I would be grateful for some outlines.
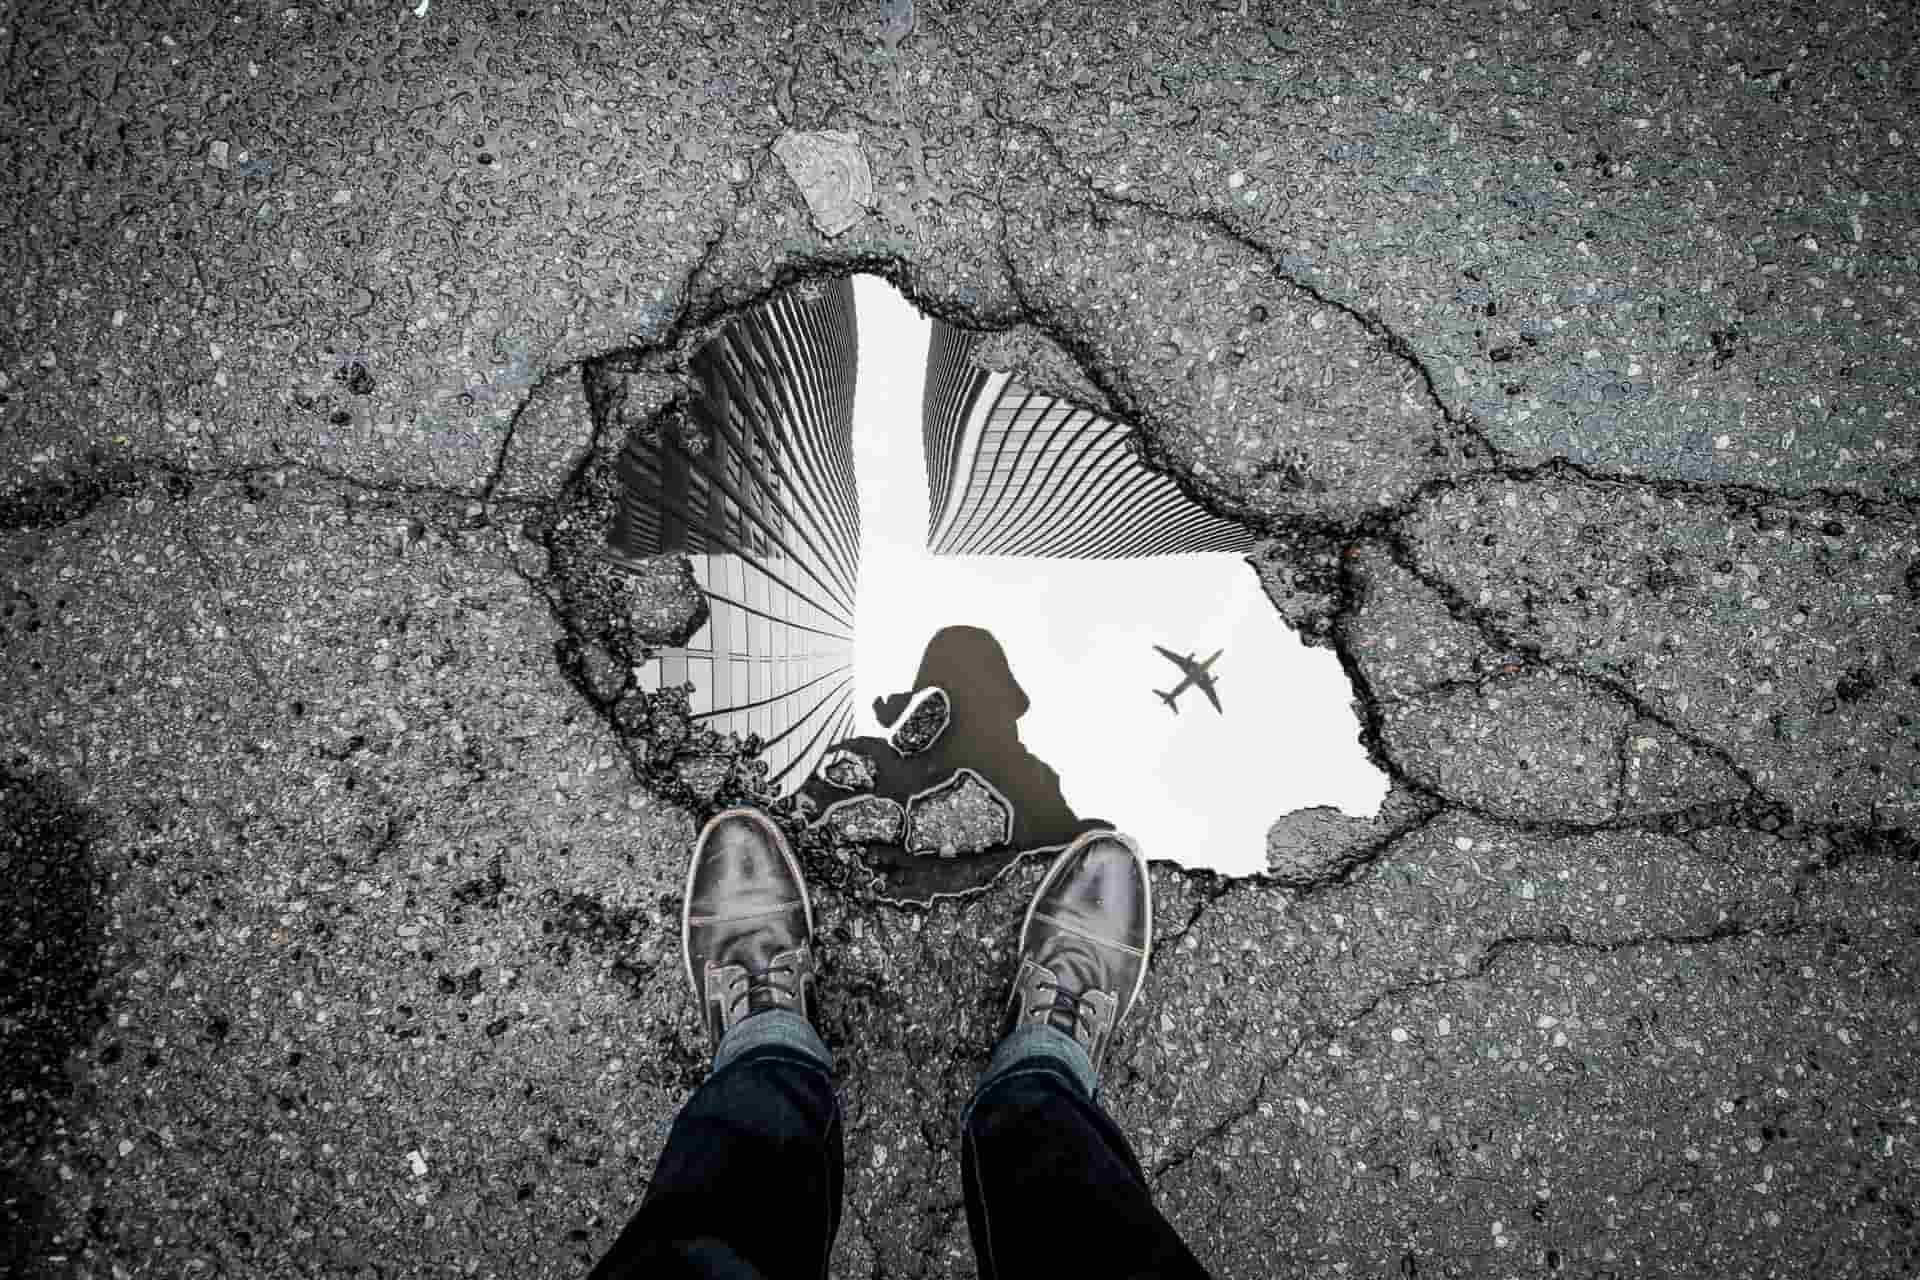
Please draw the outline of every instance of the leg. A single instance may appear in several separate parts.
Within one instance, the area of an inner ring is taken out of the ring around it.
[[[840,1216],[844,1166],[841,1118],[831,1079],[832,1057],[812,1026],[812,916],[801,871],[777,826],[753,810],[729,810],[705,824],[688,870],[682,928],[687,974],[715,1051],[712,1072],[678,1115],[641,1207],[592,1274],[594,1280],[644,1276],[728,1280],[822,1280]]]
[[[1131,1009],[1144,982],[1152,935],[1150,884],[1138,845],[1114,832],[1094,831],[1079,837],[1053,863],[1030,904],[1021,934],[1018,969],[999,1046],[962,1118],[962,1176],[969,1228],[983,1280],[1054,1280],[1063,1275],[1206,1277],[1206,1272],[1153,1204],[1143,1171],[1122,1133],[1095,1100],[1100,1066],[1117,1027]]]
[[[1207,1273],[1153,1203],[1143,1172],[1122,1132],[1092,1098],[1093,1067],[1078,1044],[1049,1026],[1020,1029],[1002,1041],[962,1120],[962,1175],[968,1222],[982,1280],[1019,1280],[1023,1277],[1108,1276],[1204,1277]]]
[[[840,1111],[831,1080],[831,1057],[811,1026],[797,1014],[775,1011],[740,1023],[724,1041],[713,1070],[676,1119],[642,1205],[591,1278],[662,1277],[817,1280],[823,1275],[839,1219],[844,1163]]]

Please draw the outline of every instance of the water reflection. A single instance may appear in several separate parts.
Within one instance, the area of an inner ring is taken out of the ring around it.
[[[1029,697],[1014,676],[1003,647],[989,630],[958,624],[939,629],[926,645],[912,689],[882,699],[875,713],[883,725],[897,726],[891,738],[862,736],[836,744],[871,765],[870,782],[856,790],[901,805],[901,839],[871,843],[868,855],[880,868],[898,873],[911,871],[916,881],[943,885],[978,880],[978,865],[940,867],[938,845],[924,840],[920,853],[909,848],[916,810],[962,770],[971,770],[1011,809],[1012,849],[1032,849],[1064,845],[1083,830],[1114,825],[1106,820],[1077,817],[1062,792],[1058,773],[1022,743],[1017,722],[1030,708]],[[907,755],[895,745],[902,738],[903,713],[919,693],[941,689],[950,707],[944,730],[924,749]],[[806,785],[804,794],[823,812],[847,800],[854,791],[817,776]],[[1006,842],[993,849],[957,847],[945,855],[948,859],[1007,852]],[[992,804],[997,801],[980,796],[975,803]]]
[[[788,292],[740,317],[697,353],[689,369],[699,391],[654,431],[635,431],[621,455],[622,498],[608,544],[615,560],[667,553],[686,553],[710,606],[710,619],[684,646],[657,650],[638,675],[644,689],[689,685],[691,711],[707,728],[760,739],[774,786],[788,791],[808,776],[828,744],[851,729],[852,659],[860,525],[851,438],[858,336],[850,280]]]
[[[1252,532],[1193,503],[1166,474],[1149,469],[1139,458],[1133,430],[1073,403],[1026,388],[1005,373],[977,368],[970,361],[981,336],[934,320],[929,345],[922,425],[931,509],[928,546],[937,556],[994,555],[1088,559],[1222,552],[1245,554],[1255,545]]]
[[[609,549],[617,556],[687,552],[713,607],[713,620],[685,649],[661,651],[641,674],[646,687],[692,683],[695,713],[716,729],[760,736],[776,787],[862,845],[889,892],[917,898],[977,885],[1022,850],[1057,847],[1089,827],[1120,824],[1156,855],[1244,872],[1261,865],[1268,825],[1287,810],[1330,801],[1353,813],[1373,813],[1386,787],[1359,749],[1347,681],[1331,654],[1309,654],[1282,625],[1243,558],[1253,535],[1191,502],[1171,479],[1144,466],[1128,428],[975,364],[980,337],[922,317],[883,284],[863,278],[860,408],[854,408],[853,283],[792,291],[737,319],[692,362],[697,392],[662,430],[635,432],[622,459],[626,490]],[[1169,715],[1162,694],[1178,676],[1162,653],[1215,653],[1225,712]],[[901,736],[934,728],[923,746]]]

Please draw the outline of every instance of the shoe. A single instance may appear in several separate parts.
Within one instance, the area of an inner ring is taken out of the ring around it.
[[[813,1021],[812,914],[801,869],[779,828],[755,809],[730,809],[715,816],[703,827],[692,854],[684,894],[682,938],[687,974],[716,1052],[726,1032],[749,1016],[775,1009],[792,1010]]]
[[[1055,859],[1031,901],[1021,930],[1018,971],[1009,1000],[1003,1035],[1025,1025],[1042,1022],[1074,1037],[1087,1052],[1097,1078],[1114,1033],[1134,1006],[1147,972],[1152,936],[1151,890],[1144,857],[1135,841],[1117,832],[1097,830],[1082,835]]]

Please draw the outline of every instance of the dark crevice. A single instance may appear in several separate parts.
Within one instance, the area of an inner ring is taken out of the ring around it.
[[[1398,526],[1437,496],[1485,476],[1640,489],[1718,500],[1734,514],[1787,500],[1753,487],[1608,476],[1561,458],[1543,463],[1435,477],[1398,504],[1351,522],[1227,517],[1281,542],[1290,564],[1314,546],[1337,549],[1328,638],[1364,712],[1359,736],[1370,760],[1425,809],[1410,825],[1383,834],[1307,880],[1289,883],[1265,873],[1231,879],[1203,869],[1180,869],[1205,887],[1188,920],[1162,944],[1177,943],[1212,903],[1237,887],[1262,886],[1305,894],[1347,883],[1409,835],[1451,810],[1530,835],[1575,836],[1614,831],[1653,831],[1680,836],[1725,825],[1789,836],[1800,830],[1790,809],[1768,798],[1750,773],[1714,743],[1680,726],[1643,701],[1621,677],[1561,667],[1541,653],[1539,645],[1472,603],[1447,580],[1424,568]],[[1721,765],[1751,792],[1749,798],[1595,822],[1510,818],[1447,795],[1399,765],[1385,745],[1380,709],[1397,700],[1378,695],[1352,651],[1350,628],[1365,589],[1353,562],[1358,544],[1374,540],[1438,597],[1451,617],[1473,627],[1492,649],[1516,656],[1496,673],[1439,682],[1413,696],[1429,696],[1548,670],[1584,685]],[[553,552],[552,534],[570,508],[577,516],[605,497],[583,492],[620,442],[602,440],[597,416],[592,444],[553,500],[491,500],[509,464],[517,426],[537,394],[557,379],[579,375],[586,361],[548,369],[517,406],[488,475],[476,490],[429,484],[364,480],[321,464],[294,463],[194,470],[158,460],[122,465],[0,497],[0,528],[42,528],[81,517],[103,501],[159,477],[179,496],[206,482],[300,472],[399,504],[429,500],[450,527],[471,529],[491,512],[521,510],[534,516],[528,529]],[[905,261],[891,256],[851,256],[832,261],[792,260],[749,296],[727,299],[702,285],[732,233],[738,207],[704,245],[682,282],[674,317],[659,340],[600,357],[634,367],[674,369],[678,353],[718,321],[809,279],[865,272],[884,277],[925,312],[966,328],[1029,325],[1061,349],[1109,402],[1115,420],[1137,426],[1136,397],[1059,318],[1032,297],[1004,242],[1000,264],[1015,306],[962,309],[916,296]],[[671,763],[692,754],[721,756],[745,753],[688,725],[669,705],[636,706],[632,690],[624,685],[609,697],[586,670],[601,628],[585,624],[554,568],[538,576],[520,569],[509,549],[508,561],[569,632],[558,658],[564,675],[614,729],[638,775],[667,799],[702,812],[726,802],[775,803],[769,795],[735,787],[703,800],[672,773]],[[1443,413],[1430,379],[1405,341],[1377,320],[1286,276],[1275,273],[1315,299],[1349,314],[1420,374]],[[1863,518],[1884,518],[1907,508],[1842,492],[1817,496]],[[1273,260],[1271,250],[1211,213],[1191,218]],[[1088,186],[1090,197],[1176,219],[1183,215]],[[1201,508],[1227,515],[1176,468],[1164,471]],[[639,658],[647,646],[630,638],[611,655],[616,662]],[[950,896],[963,901],[991,890],[996,879]],[[252,652],[241,645],[263,688],[271,687]],[[663,733],[635,735],[650,725]]]
[[[1330,630],[1330,643],[1362,710],[1360,740],[1369,759],[1398,786],[1427,803],[1436,813],[1450,802],[1448,798],[1405,770],[1390,752],[1385,736],[1382,700],[1355,651],[1352,624],[1359,614],[1366,588],[1356,569],[1360,543],[1343,545],[1335,561],[1335,597]],[[1382,855],[1392,840],[1384,842],[1369,861]]]
[[[1472,626],[1492,650],[1519,654],[1523,663],[1545,669],[1581,684],[1667,731],[1680,741],[1718,763],[1750,790],[1755,801],[1772,801],[1749,771],[1717,744],[1676,723],[1617,679],[1557,664],[1542,653],[1538,641],[1513,633],[1492,618],[1489,612],[1470,601],[1451,582],[1421,565],[1413,548],[1396,533],[1385,539],[1394,561],[1435,593],[1452,618]]]
[[[1796,872],[1791,892],[1795,898],[1801,897],[1814,880],[1856,860],[1875,859],[1920,866],[1920,833],[1905,828],[1847,825],[1820,825],[1806,827],[1802,837],[1811,845],[1814,856],[1802,863]]]
[[[999,125],[1040,140],[1059,172],[1098,202],[1136,209],[1172,222],[1202,226],[1259,256],[1278,279],[1321,304],[1346,314],[1418,377],[1434,410],[1488,456],[1489,465],[1469,471],[1468,476],[1491,475],[1515,481],[1531,481],[1547,474],[1563,479],[1570,475],[1586,483],[1628,485],[1671,496],[1710,497],[1759,505],[1786,502],[1817,502],[1835,505],[1862,518],[1920,518],[1920,497],[1872,498],[1851,490],[1811,486],[1783,493],[1740,481],[1692,481],[1681,478],[1614,472],[1559,456],[1524,465],[1511,462],[1473,415],[1448,406],[1425,362],[1409,341],[1377,315],[1333,296],[1286,270],[1276,250],[1217,211],[1202,209],[1183,212],[1136,195],[1109,191],[1072,165],[1053,136],[1043,126],[1002,116],[989,110]],[[1403,514],[1437,487],[1451,487],[1464,478],[1456,473],[1430,481],[1396,509]],[[1464,454],[1470,461],[1475,455],[1471,447]]]
[[[1452,806],[1433,801],[1423,814],[1406,826],[1391,831],[1350,851],[1308,880],[1288,881],[1269,874],[1266,878],[1291,890],[1303,897],[1353,883],[1363,871],[1377,863],[1402,842],[1424,832],[1452,810]]]
[[[580,361],[544,368],[527,387],[523,397],[510,414],[505,428],[495,450],[495,456],[487,475],[476,488],[475,495],[482,502],[490,501],[504,478],[511,459],[511,453],[523,417],[529,412],[545,389],[567,379],[580,377]]]
[[[1207,909],[1236,886],[1257,882],[1257,877],[1235,878],[1221,875],[1204,868],[1183,868],[1171,863],[1154,863],[1158,865],[1170,866],[1183,873],[1191,886],[1197,891],[1198,897],[1180,928],[1154,940],[1148,959],[1149,971],[1172,950],[1195,926]]]
[[[95,454],[88,469],[72,469],[64,477],[27,483],[0,495],[0,533],[48,530],[84,518],[105,501],[134,494],[156,481],[164,486],[170,498],[178,502],[193,492],[195,472],[161,460],[141,458],[102,463]]]
[[[1148,1172],[1149,1181],[1156,1183],[1186,1164],[1203,1150],[1226,1135],[1233,1127],[1255,1113],[1264,1100],[1268,1083],[1274,1074],[1287,1070],[1301,1051],[1308,1045],[1308,1039],[1304,1037],[1282,1057],[1263,1071],[1245,1101],[1233,1108],[1192,1141],[1185,1149],[1157,1161]]]
[[[1502,461],[1501,453],[1472,416],[1453,410],[1440,395],[1432,375],[1412,345],[1376,315],[1327,294],[1284,269],[1279,253],[1211,209],[1183,213],[1137,196],[1106,191],[1070,164],[1053,136],[1040,126],[995,115],[1001,125],[1039,138],[1061,173],[1080,184],[1096,201],[1138,210],[1171,222],[1202,226],[1250,251],[1266,263],[1273,276],[1316,302],[1348,316],[1387,351],[1405,364],[1424,386],[1428,402],[1446,423],[1469,439],[1462,456],[1471,461],[1482,450],[1495,466]]]
[[[1559,948],[1606,954],[1657,946],[1687,949],[1755,939],[1786,937],[1806,932],[1811,927],[1796,920],[1773,923],[1746,923],[1725,919],[1706,931],[1655,933],[1611,939],[1585,938],[1566,929],[1502,935],[1486,944],[1472,962],[1456,972],[1407,980],[1382,988],[1354,1012],[1334,1024],[1317,1026],[1275,1063],[1264,1069],[1249,1096],[1212,1124],[1182,1150],[1158,1161],[1149,1176],[1156,1183],[1226,1136],[1238,1124],[1253,1115],[1266,1100],[1269,1083],[1286,1072],[1303,1051],[1329,1043],[1371,1018],[1383,1005],[1410,993],[1486,978],[1507,954],[1534,947]]]
[[[1828,505],[1856,518],[1867,520],[1920,519],[1920,498],[1887,497],[1878,499],[1849,490],[1813,486],[1784,492],[1769,490],[1753,483],[1734,481],[1694,481],[1676,477],[1612,472],[1567,458],[1558,456],[1533,464],[1504,466],[1491,473],[1499,478],[1525,483],[1546,479],[1598,487],[1633,488],[1661,496],[1726,503],[1734,517],[1748,517],[1767,507]]]
[[[225,620],[233,644],[239,649],[262,693],[271,702],[277,701],[275,687],[261,663],[245,628],[241,627],[227,603],[222,587],[218,566],[200,543],[191,526],[183,522],[179,530],[183,539],[196,558],[211,591],[214,603]]]
[[[1631,772],[1631,740],[1633,736],[1633,724],[1628,724],[1622,728],[1615,741],[1615,793],[1614,810],[1616,818],[1623,816],[1626,808]]]
[[[417,500],[468,508],[481,497],[476,491],[442,485],[367,479],[320,464],[292,461],[198,468],[151,457],[124,461],[56,480],[28,484],[0,497],[0,532],[41,531],[84,519],[106,501],[130,496],[157,482],[171,501],[178,502],[208,487],[224,484],[259,487],[284,475],[299,474],[363,494],[393,500],[393,506],[418,513]],[[491,511],[534,511],[547,505],[544,500],[498,499],[486,504]]]

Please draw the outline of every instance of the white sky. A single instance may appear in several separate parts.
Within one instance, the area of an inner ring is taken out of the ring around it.
[[[860,345],[853,442],[862,516],[855,672],[858,734],[886,735],[871,713],[874,698],[910,690],[927,640],[944,625],[973,624],[995,634],[1032,706],[1018,724],[1023,745],[1058,772],[1065,798],[1079,816],[1106,818],[1140,841],[1148,855],[1240,875],[1265,869],[1265,832],[1275,818],[1295,808],[1330,804],[1358,817],[1376,814],[1387,784],[1361,750],[1348,680],[1331,652],[1307,649],[1281,622],[1250,567],[1238,555],[1210,554],[1099,561],[1022,557],[934,557],[925,550],[928,498],[921,434],[921,395],[930,323],[884,280],[855,277]],[[1225,714],[1216,713],[1197,686],[1182,693],[1176,716],[1151,691],[1172,689],[1182,675],[1153,645],[1201,658],[1225,650],[1212,669]]]

